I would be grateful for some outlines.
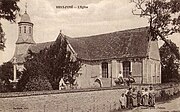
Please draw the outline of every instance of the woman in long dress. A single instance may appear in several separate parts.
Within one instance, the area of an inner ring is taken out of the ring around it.
[[[141,105],[144,105],[144,97],[145,91],[143,87],[140,92],[141,94]]]
[[[138,91],[137,94],[137,106],[140,106],[141,104],[142,99],[142,95],[140,91]]]
[[[153,87],[150,87],[149,96],[149,106],[154,107],[155,105],[155,94],[153,89],[151,88]]]
[[[147,87],[146,89],[145,87],[145,91],[143,95],[143,100],[144,106],[148,106],[149,99],[149,95]]]
[[[133,88],[132,96],[133,106],[133,107],[137,107],[137,92],[135,88]]]
[[[132,109],[133,104],[132,97],[132,92],[131,88],[129,88],[129,92],[128,90],[126,97],[127,97],[127,107],[128,109]]]

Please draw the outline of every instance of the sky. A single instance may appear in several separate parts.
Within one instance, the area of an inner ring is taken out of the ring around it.
[[[111,32],[118,31],[126,29],[136,28],[145,26],[149,25],[146,18],[141,18],[132,14],[132,10],[136,6],[132,3],[130,3],[130,0],[21,0],[18,4],[20,8],[20,15],[22,15],[25,11],[25,5],[27,1],[27,12],[31,19],[31,21],[34,25],[34,33],[33,37],[36,43],[51,41],[56,39],[61,29],[62,33],[71,37],[79,37],[99,34]],[[0,52],[0,63],[9,61],[13,56],[15,49],[15,44],[18,37],[18,29],[17,24],[20,20],[19,16],[17,16],[16,23],[11,23],[5,20],[1,20],[2,26],[6,35],[5,34],[6,42],[6,47],[4,52]],[[85,6],[89,8],[80,9],[76,8],[69,9],[57,8],[59,6],[72,6],[76,7],[81,6]],[[180,47],[180,42],[179,33],[171,37],[172,40]]]

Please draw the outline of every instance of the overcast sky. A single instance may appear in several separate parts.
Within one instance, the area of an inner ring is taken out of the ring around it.
[[[146,18],[141,18],[137,16],[134,16],[131,12],[135,4],[130,3],[130,0],[27,0],[28,7],[27,11],[31,19],[31,22],[34,23],[34,39],[37,43],[55,40],[61,29],[65,35],[72,37],[86,36],[89,35],[99,34],[127,29],[140,27],[148,25]],[[16,23],[12,24],[6,21],[2,20],[3,28],[6,35],[5,35],[7,39],[6,44],[6,48],[3,54],[3,59],[1,59],[3,62],[8,61],[12,58],[15,48],[15,43],[18,37],[17,34],[18,28]],[[79,6],[88,6],[88,8],[82,9],[76,9],[78,8],[70,9],[66,9],[56,8],[56,6],[65,6],[67,5],[72,5],[76,7]],[[20,0],[19,5],[21,10],[19,14],[23,14],[25,10],[25,4],[26,0]],[[174,35],[173,39],[180,47],[180,40],[178,35]],[[17,23],[20,19],[20,17],[17,17]]]

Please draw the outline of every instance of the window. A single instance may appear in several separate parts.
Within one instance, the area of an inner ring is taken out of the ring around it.
[[[21,27],[19,27],[19,33],[21,33]]]
[[[157,76],[157,83],[160,83],[160,76]]]
[[[123,77],[127,78],[129,74],[131,69],[130,62],[128,61],[124,61],[123,64]]]
[[[108,78],[108,63],[107,62],[103,62],[102,65],[102,77],[104,78]]]
[[[24,26],[24,33],[26,33],[26,26]]]
[[[31,33],[31,27],[29,27],[29,33]]]

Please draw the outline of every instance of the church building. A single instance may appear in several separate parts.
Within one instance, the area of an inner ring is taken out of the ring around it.
[[[120,31],[90,36],[73,38],[65,35],[61,33],[57,36],[65,36],[68,41],[68,47],[67,49],[71,51],[74,57],[81,59],[83,64],[79,72],[78,80],[81,88],[88,88],[93,87],[96,80],[99,79],[102,83],[101,87],[109,87],[114,85],[114,81],[118,76],[119,71],[123,72],[123,77],[128,77],[129,73],[131,72],[136,84],[156,84],[161,83],[161,71],[160,58],[158,44],[157,40],[153,41],[150,40],[151,37],[148,30],[148,27],[144,27],[140,28],[132,29]],[[17,69],[22,70],[24,61],[25,63],[25,58],[28,54],[28,49],[35,53],[37,53],[53,44],[53,42],[37,43],[33,40],[33,24],[30,19],[30,18],[26,11],[22,16],[21,20],[18,24],[19,32],[14,55],[12,59],[17,59]]]

